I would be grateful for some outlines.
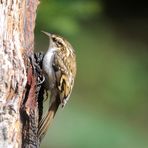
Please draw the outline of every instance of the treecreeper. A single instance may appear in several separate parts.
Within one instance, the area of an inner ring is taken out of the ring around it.
[[[43,76],[45,77],[44,84],[45,91],[50,91],[50,95],[49,104],[48,110],[40,121],[39,123],[38,132],[38,137],[40,141],[41,141],[47,132],[48,128],[56,113],[60,105],[63,108],[67,103],[71,94],[74,85],[74,81],[76,73],[76,58],[75,51],[69,42],[61,36],[42,31],[45,34],[49,37],[49,45],[48,49],[43,58],[42,64]]]

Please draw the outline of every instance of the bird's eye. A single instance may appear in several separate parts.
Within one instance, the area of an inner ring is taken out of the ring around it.
[[[57,39],[59,38],[53,37],[52,39],[59,48],[60,46],[61,48],[62,44],[60,40]]]
[[[57,45],[61,47],[62,45],[62,43],[58,41],[57,40]]]
[[[57,42],[56,38],[54,37],[51,39],[55,42]]]

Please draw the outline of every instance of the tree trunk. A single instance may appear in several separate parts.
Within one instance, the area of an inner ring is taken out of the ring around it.
[[[36,87],[36,78],[33,72],[33,68],[30,63],[29,57],[33,56],[34,44],[34,30],[36,14],[37,4],[38,6],[38,0],[0,0],[0,148],[4,148],[11,147],[9,148],[32,147],[38,147],[37,131],[38,123],[38,106],[35,93]]]

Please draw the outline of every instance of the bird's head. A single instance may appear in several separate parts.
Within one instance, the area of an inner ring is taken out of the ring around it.
[[[44,31],[42,31],[43,33],[49,37],[49,43],[50,41],[49,46],[50,50],[52,48],[62,51],[60,52],[66,52],[66,53],[70,52],[73,53],[74,52],[73,48],[69,42],[65,39],[62,37],[58,35],[49,33]]]

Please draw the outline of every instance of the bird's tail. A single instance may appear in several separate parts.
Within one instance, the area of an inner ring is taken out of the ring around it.
[[[53,101],[48,111],[39,123],[38,132],[38,137],[40,141],[42,140],[46,133],[48,128],[54,117],[57,111],[60,104],[59,100],[57,99],[55,99],[54,103]]]

